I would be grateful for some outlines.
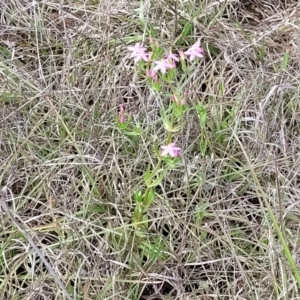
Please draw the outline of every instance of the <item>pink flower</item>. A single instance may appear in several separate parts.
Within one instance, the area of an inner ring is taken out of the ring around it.
[[[167,60],[169,61],[169,60],[173,61],[177,61],[178,63],[179,59],[177,54],[175,54],[169,53],[166,57]]]
[[[202,58],[203,56],[204,51],[203,50],[200,46],[200,39],[198,39],[196,43],[193,45],[186,51],[183,53],[189,56],[191,57],[189,59],[192,61],[196,57]]]
[[[163,150],[161,155],[164,156],[168,155],[168,154],[172,157],[178,157],[180,154],[181,149],[180,147],[176,147],[175,144],[176,143],[170,143],[170,144],[165,146],[161,146],[162,151]]]
[[[174,94],[172,95],[170,99],[178,105],[185,105],[187,101],[186,102],[186,98],[188,94],[187,90],[184,90],[183,95],[184,96],[177,96]]]
[[[149,53],[147,52],[145,47],[143,47],[140,43],[136,43],[135,46],[129,46],[126,48],[132,52],[130,57],[134,57],[135,59],[134,58],[135,63],[136,63],[141,60],[145,60],[143,61],[147,62],[149,57]]]
[[[123,105],[121,103],[119,113],[119,119],[120,123],[124,123],[125,122],[125,118],[124,114],[125,110]]]
[[[153,81],[157,81],[158,79],[158,77],[155,71],[147,69],[146,71],[146,75],[151,78],[152,78]]]
[[[187,89],[186,91],[185,89],[183,93],[183,99],[182,97],[181,104],[184,105],[185,105],[187,101],[186,100],[188,93]]]
[[[156,71],[160,70],[163,74],[165,74],[167,69],[169,68],[173,68],[174,66],[167,61],[169,60],[164,59],[160,61],[155,61],[156,66],[155,66],[153,70]]]

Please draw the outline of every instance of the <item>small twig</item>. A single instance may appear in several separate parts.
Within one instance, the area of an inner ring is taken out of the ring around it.
[[[279,206],[279,219],[280,227],[284,235],[285,235],[284,225],[283,216],[282,205],[282,201],[280,192],[279,177],[278,165],[277,162],[275,154],[274,157],[274,162],[276,178],[275,177],[276,185],[277,194]]]

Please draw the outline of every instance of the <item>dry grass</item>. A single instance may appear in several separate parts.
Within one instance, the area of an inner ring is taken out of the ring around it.
[[[0,0],[0,160],[2,167],[0,174],[0,221],[0,299],[110,299],[151,300],[168,299],[300,299],[296,280],[284,257],[281,243],[263,199],[267,199],[277,220],[298,268],[299,266],[300,151],[299,48],[300,6],[296,0],[248,1],[132,1],[87,0],[82,1],[53,1]],[[153,142],[162,143],[164,135],[158,112],[160,101],[138,74],[125,50],[127,45],[149,38],[149,29],[156,33],[155,38],[165,49],[185,47],[201,36],[206,54],[205,58],[182,84],[190,92],[186,126],[176,137],[184,150],[182,161],[156,190],[155,200],[148,212],[150,227],[146,238],[141,237],[132,225],[133,202],[132,195],[143,183],[143,175],[149,162],[154,165]],[[124,136],[116,125],[117,106],[123,102],[134,122],[139,123],[144,132],[140,139]],[[199,128],[199,121],[193,106],[200,102],[207,108],[208,118],[204,129]],[[184,29],[191,28],[187,37],[181,36]],[[205,137],[205,144],[200,138],[201,132]]]

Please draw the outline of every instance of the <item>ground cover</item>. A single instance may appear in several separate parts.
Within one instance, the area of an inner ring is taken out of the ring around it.
[[[300,277],[299,267],[300,149],[299,51],[300,5],[297,0],[247,1],[170,0],[154,1],[111,1],[107,0],[55,1],[0,0],[0,282],[0,299],[128,299],[132,300],[153,299],[299,299]],[[184,55],[163,73],[155,62],[169,52]],[[132,56],[132,48],[137,42],[153,54],[135,62]],[[188,51],[199,39],[202,51],[193,60]]]

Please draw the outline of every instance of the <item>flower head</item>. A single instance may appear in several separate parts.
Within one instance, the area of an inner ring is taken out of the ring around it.
[[[169,60],[173,61],[177,61],[178,63],[179,59],[177,54],[174,54],[170,52],[166,57],[167,60],[169,61]]]
[[[183,50],[180,49],[179,52],[179,56],[181,61],[185,61],[185,56]]]
[[[165,156],[169,154],[172,157],[178,157],[180,154],[181,149],[180,147],[176,147],[175,144],[176,143],[170,143],[169,145],[161,146],[162,151],[163,150],[161,154],[163,156]]]
[[[155,61],[156,66],[155,66],[153,70],[156,71],[160,70],[163,74],[165,74],[167,69],[175,67],[172,65],[174,64],[170,64],[167,59],[164,59],[160,61]]]
[[[201,42],[200,44],[200,40],[199,38],[195,44],[194,44],[186,51],[183,53],[191,57],[188,58],[192,61],[196,57],[202,58],[203,56],[204,51],[203,50],[200,46]]]
[[[134,57],[135,59],[134,58],[135,63],[136,63],[141,60],[143,60],[147,62],[149,58],[149,54],[146,49],[146,48],[141,45],[140,43],[136,43],[135,46],[129,46],[126,48],[132,52],[130,57]]]
[[[151,77],[153,81],[157,81],[158,79],[158,77],[155,71],[147,69],[146,72],[146,76],[150,77],[150,79]]]
[[[187,101],[186,99],[188,94],[188,91],[186,90],[184,90],[183,95],[183,99],[182,97],[181,104],[184,105],[185,105]]]
[[[125,110],[123,105],[121,103],[119,111],[119,119],[120,123],[124,123],[125,122],[125,118],[124,114]]]
[[[174,102],[178,105],[185,105],[187,103],[187,99],[188,91],[186,90],[184,90],[183,94],[178,96],[179,95],[174,95],[176,94],[171,95],[171,96],[170,100]]]

